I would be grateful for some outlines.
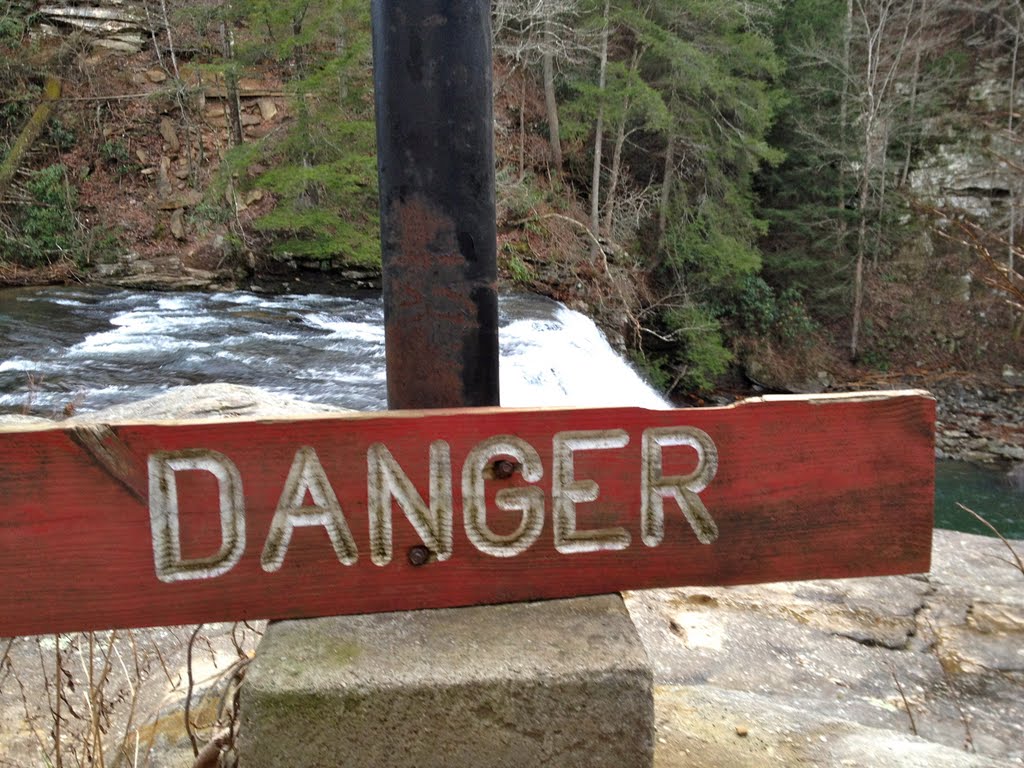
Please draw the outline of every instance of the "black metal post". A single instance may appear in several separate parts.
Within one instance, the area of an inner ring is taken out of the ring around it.
[[[388,400],[391,409],[498,405],[497,277],[492,98],[492,62],[489,0],[372,0],[375,89],[379,171]]]

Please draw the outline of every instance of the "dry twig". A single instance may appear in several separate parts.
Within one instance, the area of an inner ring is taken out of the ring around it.
[[[918,731],[914,717],[908,700],[904,690],[894,668],[890,664],[890,673],[901,699],[908,717],[912,734],[918,736]]]
[[[191,720],[191,707],[194,688],[193,665],[193,653],[195,641],[203,626],[199,624],[194,629],[190,637],[187,648],[187,673],[188,677],[186,697],[184,711],[184,719],[186,731],[190,740],[194,755],[198,757],[200,753],[198,742]]]
[[[957,506],[971,515],[990,530],[995,536],[999,538],[1009,551],[1013,559],[1012,564],[1024,575],[1024,561],[1021,557],[1015,550],[1008,540],[1004,537],[1000,531],[981,515],[957,501]]]

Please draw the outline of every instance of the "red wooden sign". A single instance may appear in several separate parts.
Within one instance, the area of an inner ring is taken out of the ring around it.
[[[109,426],[0,429],[0,636],[89,629],[402,610],[572,596],[649,587],[875,575],[928,571],[932,529],[934,401],[923,392],[904,392],[808,398],[765,398],[725,408],[652,411],[636,409],[467,410],[399,412],[274,421],[173,422]]]

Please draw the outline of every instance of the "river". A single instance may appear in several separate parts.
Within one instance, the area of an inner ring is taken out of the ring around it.
[[[378,296],[335,297],[311,295],[265,296],[247,293],[157,293],[91,289],[42,288],[0,290],[0,412],[52,416],[71,410],[82,413],[150,397],[175,386],[217,382],[250,385],[307,400],[363,411],[386,409],[382,304]],[[500,298],[501,397],[503,406],[610,406],[671,407],[608,344],[590,319],[544,297],[509,293]],[[954,462],[937,463],[936,519],[939,526],[988,534],[987,529],[956,507],[957,500],[982,514],[1008,536],[1024,539],[1024,496],[1004,485],[999,473]]]

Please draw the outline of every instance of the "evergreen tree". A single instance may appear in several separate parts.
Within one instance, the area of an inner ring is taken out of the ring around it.
[[[781,156],[766,143],[778,96],[771,83],[780,68],[767,32],[771,9],[768,5],[737,0],[666,0],[656,3],[615,1],[609,9],[610,36],[606,77],[602,87],[599,71],[579,72],[571,83],[575,97],[566,106],[568,131],[589,125],[594,132],[612,128],[614,137],[611,167],[605,177],[603,161],[590,184],[592,199],[597,200],[603,182],[606,219],[603,231],[614,229],[615,196],[620,189],[647,190],[660,201],[637,245],[649,254],[653,297],[642,347],[649,358],[657,360],[675,383],[706,388],[730,358],[719,331],[719,317],[736,297],[741,278],[756,272],[761,264],[755,243],[764,226],[755,216],[751,178],[763,162],[777,162]],[[591,19],[603,23],[603,9],[592,8]]]
[[[861,352],[867,271],[879,269],[913,229],[896,223],[911,214],[903,195],[925,119],[942,110],[954,84],[940,58],[951,42],[947,4],[937,0],[795,0],[784,7],[777,29],[777,44],[789,64],[783,80],[788,100],[772,135],[773,141],[787,150],[787,162],[760,175],[759,188],[764,204],[762,215],[771,222],[770,235],[763,240],[768,278],[774,283],[800,287],[822,313],[849,317],[849,352],[854,360]]]
[[[255,229],[269,239],[270,253],[281,259],[367,265],[379,264],[379,227],[368,4],[351,0],[291,0],[245,4],[243,22],[256,35],[235,50],[242,61],[283,62],[295,114],[284,132],[272,134],[255,145],[234,148],[226,164],[239,178],[240,186],[263,189],[274,195],[274,209],[255,221]],[[245,173],[249,168],[260,168],[256,173]]]

